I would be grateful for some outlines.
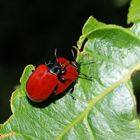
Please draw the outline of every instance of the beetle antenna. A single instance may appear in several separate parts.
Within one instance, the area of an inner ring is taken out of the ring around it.
[[[54,53],[55,58],[57,59],[58,58],[57,55],[57,48],[55,48]]]
[[[47,62],[45,60],[44,64],[47,65]]]
[[[76,57],[74,53],[73,49],[71,49],[72,57],[73,55],[74,60],[76,60]]]
[[[80,51],[76,46],[72,46],[71,52],[74,59],[75,60],[76,60],[76,56],[75,55],[74,50],[76,50],[76,52],[80,52]]]
[[[94,78],[82,73],[79,73],[78,77],[82,79],[88,80],[89,81],[93,81]],[[77,75],[70,72],[67,73],[69,73],[75,76]]]
[[[75,46],[73,46],[71,47],[77,51],[77,52],[81,52],[81,50]]]

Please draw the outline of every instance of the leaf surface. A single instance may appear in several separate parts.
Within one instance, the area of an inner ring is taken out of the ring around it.
[[[107,25],[98,21],[94,18],[90,17],[83,27],[82,34],[77,44],[80,50],[84,45],[84,51],[78,54],[77,61],[81,65],[80,70],[81,75],[74,88],[73,95],[76,99],[74,101],[69,92],[63,97],[57,100],[55,104],[53,103],[43,106],[34,104],[29,101],[26,96],[26,89],[25,89],[28,78],[35,66],[29,65],[26,67],[20,80],[21,85],[12,95],[11,102],[11,106],[13,114],[3,125],[0,125],[0,139],[6,139],[10,140],[14,139],[23,140],[44,140],[42,139],[53,140],[65,139],[74,140],[83,140],[87,139],[92,140],[140,140],[140,123],[136,111],[136,104],[135,97],[133,93],[133,87],[131,81],[131,76],[140,69],[140,25],[138,21],[140,20],[139,11],[139,0],[133,0],[130,7],[128,17],[128,22],[136,22],[130,29],[126,29],[119,26],[111,25]]]
[[[0,128],[1,139],[16,139],[40,140],[44,139],[51,140],[67,139],[72,140],[83,140],[87,139],[92,140],[140,140],[140,126],[136,111],[136,103],[130,78],[134,72],[140,69],[140,38],[134,33],[128,29],[113,25],[106,25],[97,21],[97,20],[90,16],[83,29],[83,34],[78,43],[79,48],[84,44],[84,48],[83,52],[78,54],[77,60],[81,65],[80,70],[81,74],[81,78],[79,78],[74,88],[73,96],[77,99],[73,100],[69,93],[57,101],[45,107],[33,106],[26,97],[26,89],[25,91],[26,82],[34,67],[30,65],[26,67],[20,80],[21,86],[12,94],[11,103],[13,115]],[[86,38],[88,40],[83,44],[83,43]],[[82,77],[82,74],[88,75]]]
[[[139,21],[140,21],[140,0],[131,0],[131,2],[128,15],[128,20],[127,18],[128,23],[132,23],[130,22],[135,23]]]

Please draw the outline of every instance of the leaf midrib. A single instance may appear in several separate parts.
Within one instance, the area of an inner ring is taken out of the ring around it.
[[[117,87],[121,84],[125,82],[130,79],[133,72],[140,69],[140,62],[138,63],[134,66],[134,67],[130,69],[128,73],[125,75],[119,80],[113,84],[111,84],[113,85],[107,88],[96,97],[92,99],[88,102],[89,104],[85,110],[79,114],[79,116],[74,119],[70,124],[66,126],[60,134],[56,136],[56,140],[60,140],[75,124],[79,124],[77,123],[83,120],[83,119],[90,111],[96,104],[98,102],[104,98],[106,96]],[[139,130],[140,132],[140,129]]]

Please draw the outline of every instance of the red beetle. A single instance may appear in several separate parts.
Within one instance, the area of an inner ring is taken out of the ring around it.
[[[68,60],[64,58],[59,58],[55,61],[57,62],[50,62],[46,65],[43,64],[39,65],[31,75],[28,80],[26,85],[27,95],[32,101],[38,102],[42,102],[48,99],[51,95],[55,96],[60,94],[62,93],[77,79],[78,75],[78,68],[76,64],[77,63],[72,62],[72,63]]]

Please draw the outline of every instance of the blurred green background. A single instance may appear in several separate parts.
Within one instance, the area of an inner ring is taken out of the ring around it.
[[[59,1],[51,0],[39,0],[41,1],[33,0],[35,1],[27,0],[18,0],[12,1],[8,0],[0,1],[0,66],[0,123],[3,123],[11,114],[10,106],[10,102],[9,102],[11,94],[19,83],[19,79],[25,66],[29,64],[37,65],[44,62],[54,58],[54,49],[57,48],[58,52],[57,56],[62,56],[71,59],[71,51],[70,53],[71,46],[75,45],[81,33],[82,28],[88,17],[92,15],[99,20],[103,22],[108,23],[120,25],[126,27],[131,26],[126,23],[129,4],[130,0],[72,0],[68,1],[64,0]],[[139,86],[138,83],[135,87],[136,90],[139,91]],[[140,81],[137,77],[133,81]]]

